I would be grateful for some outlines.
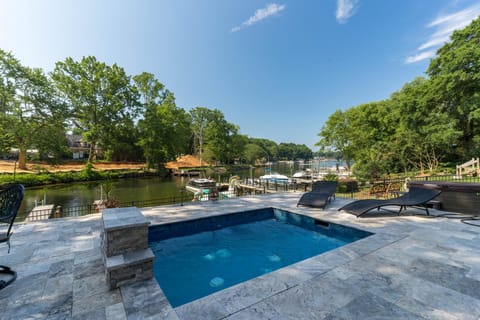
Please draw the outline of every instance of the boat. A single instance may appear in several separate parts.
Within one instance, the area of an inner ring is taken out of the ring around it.
[[[292,175],[292,178],[301,179],[312,179],[312,174],[311,170],[307,169],[308,170],[302,170],[297,172]]]
[[[208,189],[216,188],[216,184],[215,180],[211,179],[203,178],[199,178],[197,179],[190,179],[187,184],[186,186],[186,190],[187,190],[194,193]]]
[[[289,182],[289,178],[287,176],[276,173],[270,173],[259,177],[260,180],[264,182],[280,183],[284,183],[285,184]]]
[[[196,179],[190,179],[185,187],[187,191],[194,193],[194,200],[206,201],[213,196],[216,197],[217,193],[217,188],[216,181],[212,179],[202,178]]]

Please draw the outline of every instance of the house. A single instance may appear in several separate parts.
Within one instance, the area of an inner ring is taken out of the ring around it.
[[[67,143],[69,148],[72,153],[72,159],[84,159],[88,158],[90,149],[90,144],[84,141],[82,135],[74,134],[66,134]],[[96,157],[103,157],[103,148],[97,146],[95,149],[95,153]]]

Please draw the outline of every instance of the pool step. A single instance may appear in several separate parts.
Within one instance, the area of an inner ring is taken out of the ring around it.
[[[148,279],[153,276],[153,266],[154,254],[148,246],[148,226],[150,223],[137,208],[133,207],[123,208],[103,209],[102,214],[103,229],[102,236],[102,246],[104,250],[103,255],[107,282],[111,289],[115,289],[122,285]]]
[[[140,250],[106,258],[106,270],[107,282],[112,290],[113,289],[125,284],[148,279],[152,277],[153,263],[154,255],[150,248],[146,249]]]

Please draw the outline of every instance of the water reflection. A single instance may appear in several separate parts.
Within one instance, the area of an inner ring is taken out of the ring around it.
[[[64,207],[72,207],[92,204],[96,200],[101,199],[102,195],[101,188],[101,184],[106,182],[90,182],[86,183],[76,183],[50,186],[46,186],[41,188],[27,188],[25,194],[24,200],[19,212],[19,218],[22,219],[35,205],[35,203],[40,204],[44,200],[49,204],[53,204]],[[155,199],[163,199],[180,195],[180,190],[185,186],[188,181],[189,177],[174,177],[168,178],[152,177],[150,178],[142,178],[124,179],[111,181],[112,185],[112,196],[116,199],[123,203],[131,201],[139,201]],[[335,166],[336,161],[318,162],[312,164],[295,162],[290,162],[281,162],[273,164],[270,169],[283,175],[292,176],[296,171],[311,168],[314,170]],[[265,168],[261,167],[232,172],[226,172],[222,173],[212,171],[208,173],[210,177],[215,179],[219,182],[227,182],[232,175],[238,175],[242,179],[257,178],[265,173]]]

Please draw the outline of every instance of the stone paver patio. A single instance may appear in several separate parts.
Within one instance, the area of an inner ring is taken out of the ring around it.
[[[480,319],[480,228],[463,224],[457,220],[409,215],[420,211],[410,208],[405,216],[359,218],[336,210],[350,200],[337,198],[326,210],[295,207],[301,193],[282,193],[211,202],[140,209],[146,218],[155,224],[265,207],[274,207],[373,232],[375,235],[240,284],[176,308],[171,307],[156,281],[152,279],[124,286],[110,291],[106,283],[100,242],[101,215],[16,224],[9,255],[6,246],[0,247],[0,265],[8,265],[18,272],[18,279],[10,286],[0,291],[0,319],[256,319],[363,319],[367,318],[414,319]]]

